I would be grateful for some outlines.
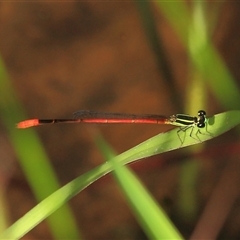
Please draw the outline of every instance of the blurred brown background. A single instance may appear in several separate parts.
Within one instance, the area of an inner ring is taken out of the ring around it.
[[[111,112],[142,113],[156,113],[170,115],[179,112],[171,99],[144,31],[138,10],[134,2],[79,2],[0,2],[0,51],[19,98],[31,118],[66,118],[79,109],[87,109]],[[77,125],[53,125],[42,127],[36,129],[48,153],[62,185],[100,164],[104,161],[93,142],[92,130],[99,130],[114,148],[119,153],[156,134],[170,128],[162,126],[129,125],[93,126]],[[111,177],[107,176],[90,186],[70,201],[80,228],[86,239],[145,239],[144,235],[129,209],[123,196]],[[168,213],[182,233],[187,237],[192,232],[196,222],[185,224],[176,210],[178,191],[179,168],[184,158],[182,150],[138,162],[132,166],[146,186]],[[225,3],[222,7],[217,29],[213,37],[217,46],[234,76],[239,77],[239,14],[240,8],[239,1]],[[185,50],[162,14],[153,6],[157,26],[161,34],[176,86],[182,99],[178,100],[184,103],[186,80],[188,76],[188,62]],[[12,174],[7,183],[7,200],[10,224],[15,221],[36,205],[36,201],[16,160],[11,156],[14,160]],[[226,166],[227,150],[220,159],[214,159],[208,162],[210,148],[206,148],[202,163],[202,174],[199,179],[199,197],[202,204],[207,201]],[[239,225],[240,213],[239,204],[235,203],[234,213],[231,209],[228,221],[224,226],[220,236],[227,236],[236,239],[240,237]],[[46,239],[51,237],[45,221],[28,234],[24,239]],[[217,151],[224,143],[224,139],[220,138],[209,144]],[[209,108],[212,114],[222,109],[213,101]],[[231,149],[231,154],[239,155],[238,147]],[[239,165],[234,163],[233,169],[239,169]]]

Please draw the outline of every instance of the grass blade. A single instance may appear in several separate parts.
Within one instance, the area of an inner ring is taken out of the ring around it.
[[[106,162],[70,182],[52,194],[31,210],[0,235],[0,239],[18,239],[28,232],[43,220],[49,216],[70,199],[96,180],[115,169],[110,162]],[[177,135],[179,128],[176,128],[168,132],[159,134],[149,139],[125,152],[115,157],[114,160],[115,161],[122,165],[130,163],[138,160],[144,158],[165,152],[184,147],[199,143],[201,143],[193,138],[186,134],[183,144],[180,147],[180,141]],[[231,129],[240,123],[240,111],[231,111],[218,114],[208,119],[207,133],[200,136],[202,142],[206,141],[218,136]],[[208,135],[210,131],[211,135]]]

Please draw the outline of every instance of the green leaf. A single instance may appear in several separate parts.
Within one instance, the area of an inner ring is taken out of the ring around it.
[[[131,170],[114,159],[114,155],[113,151],[107,143],[102,137],[97,137],[97,144],[107,160],[113,164],[114,169],[113,174],[125,195],[135,215],[137,220],[142,227],[145,233],[149,239],[183,239],[183,238],[175,227],[168,218],[165,213],[146,189],[137,177]]]
[[[0,87],[1,91],[0,98],[0,117],[6,128],[13,147],[22,169],[35,196],[39,202],[53,192],[59,189],[60,185],[55,174],[50,161],[39,138],[34,130],[30,129],[26,131],[21,131],[15,128],[15,123],[21,119],[25,119],[26,115],[20,102],[17,98],[15,94],[1,58],[0,56]],[[80,239],[79,231],[72,212],[69,206],[66,205],[48,219],[48,223],[52,234],[56,239],[62,238],[71,237]],[[64,218],[69,219],[66,222]],[[27,226],[31,225],[30,222]],[[44,177],[42,176],[44,171]]]
[[[21,237],[54,212],[70,199],[96,180],[115,169],[110,162],[105,162],[105,163],[95,168],[70,182],[52,194],[31,210],[0,235],[0,239],[17,239]],[[176,128],[171,131],[159,134],[134,147],[127,151],[115,157],[114,160],[120,164],[127,164],[138,160],[144,158],[165,152],[199,143],[201,143],[200,141],[189,136],[189,129],[185,132],[179,131],[179,128]],[[220,135],[234,127],[240,123],[240,111],[231,111],[219,114],[218,114],[208,118],[207,131],[202,131],[202,134],[198,134],[199,139],[203,142],[211,139]],[[178,137],[178,133],[183,136],[184,141],[182,145]],[[193,137],[195,131],[197,128],[193,132]]]
[[[190,11],[185,1],[156,1],[156,3],[176,32],[183,45],[188,48],[189,44],[189,35],[190,33],[192,47],[192,51],[194,49],[194,55],[193,51],[189,52],[192,53],[189,55],[196,68],[200,72],[215,95],[221,103],[227,109],[238,109],[240,105],[240,92],[235,80],[233,76],[227,67],[223,59],[218,52],[214,46],[211,42],[207,42],[203,45],[199,45],[199,40],[203,40],[204,36],[202,31],[197,29],[193,26],[194,22],[191,18]]]

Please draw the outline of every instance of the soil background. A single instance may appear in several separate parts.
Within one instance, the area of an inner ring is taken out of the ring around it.
[[[112,2],[73,1],[69,2],[0,2],[0,51],[17,94],[30,118],[71,118],[73,112],[83,109],[111,112],[140,113],[151,113],[169,115],[179,112],[173,101],[157,64],[156,57],[148,43],[137,7],[134,2]],[[134,125],[116,125],[106,126],[67,124],[65,125],[53,125],[36,128],[62,185],[102,163],[104,160],[94,143],[94,131],[100,131],[117,152],[122,152],[151,137],[172,127],[162,126]],[[90,186],[71,200],[70,203],[80,229],[85,239],[147,239],[132,214],[122,193],[111,176],[106,176]],[[189,237],[204,207],[200,210],[194,221],[185,222],[178,211],[179,180],[181,167],[187,154],[184,150],[149,158],[131,165],[132,168],[171,218],[184,236]],[[240,3],[229,1],[223,5],[213,40],[233,75],[238,81],[240,74],[239,62],[240,46]],[[188,74],[188,59],[185,49],[161,12],[153,5],[153,11],[158,29],[161,35],[175,82],[175,86],[179,90],[180,102],[184,104]],[[4,183],[6,187],[7,211],[9,215],[9,224],[17,220],[37,204],[17,160],[8,144],[3,142],[2,147],[9,148],[8,154],[13,160],[11,175]],[[202,170],[198,186],[199,200],[203,206],[210,196],[227,164],[225,153],[210,160],[207,152],[201,162]],[[235,239],[240,238],[239,222],[240,216],[239,204],[235,203],[219,236]],[[47,223],[44,221],[26,235],[23,239],[52,239]],[[211,95],[209,110],[213,114],[222,110]],[[209,145],[217,148],[227,139],[220,138]],[[233,169],[240,171],[237,163]],[[238,149],[234,149],[235,153],[237,157]]]

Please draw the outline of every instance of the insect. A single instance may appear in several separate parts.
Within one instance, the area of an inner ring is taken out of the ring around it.
[[[169,116],[165,116],[154,114],[137,114],[115,113],[109,113],[93,111],[85,110],[81,110],[74,113],[74,118],[70,119],[30,119],[22,121],[17,124],[17,128],[27,128],[42,125],[62,123],[87,123],[110,124],[124,123],[129,124],[166,124],[180,127],[177,133],[182,144],[183,142],[181,139],[179,134],[181,131],[186,132],[187,129],[192,128],[189,135],[194,138],[192,135],[194,129],[197,127],[197,131],[195,135],[199,141],[201,141],[198,136],[198,133],[202,133],[199,131],[206,126],[206,120],[207,122],[206,113],[204,110],[199,110],[197,116],[193,116],[186,114],[177,114]]]

